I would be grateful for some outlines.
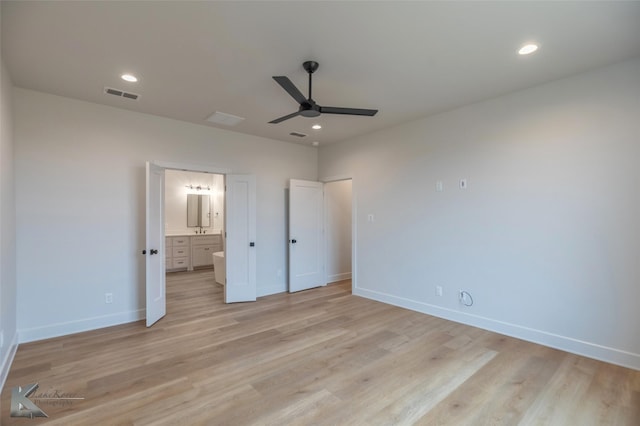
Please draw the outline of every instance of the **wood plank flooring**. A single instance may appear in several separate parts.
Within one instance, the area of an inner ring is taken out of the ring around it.
[[[2,394],[1,425],[475,425],[640,425],[640,372],[589,359],[351,295],[349,281],[291,295],[281,294],[261,298],[255,303],[226,305],[222,303],[222,287],[214,283],[211,270],[167,275],[167,316],[149,330],[140,322],[20,345]],[[12,418],[9,414],[11,388],[39,382],[38,394],[61,392],[85,400],[32,400],[50,416],[45,419]]]

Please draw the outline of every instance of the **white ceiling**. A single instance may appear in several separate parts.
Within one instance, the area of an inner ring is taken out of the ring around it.
[[[241,2],[130,1],[116,2],[34,2],[2,0],[2,55],[16,86],[209,126],[206,120],[215,110],[247,118],[230,130],[296,143],[333,143],[422,117],[640,55],[640,2],[481,2],[373,2],[357,1]],[[297,104],[271,77],[277,75],[287,75],[303,93],[307,92],[307,76],[301,65],[304,60],[317,60],[321,66],[314,76],[313,98],[321,105],[380,109],[376,117],[356,117],[326,114],[314,119],[299,117],[278,124],[267,124],[271,120],[297,110]],[[103,94],[105,85],[141,94],[140,100],[134,101]],[[526,58],[515,53],[525,41],[540,42],[541,50]],[[126,83],[118,77],[126,71],[139,76],[139,83]],[[303,140],[289,135],[292,130],[310,135]],[[310,129],[315,122],[324,125],[320,132]]]

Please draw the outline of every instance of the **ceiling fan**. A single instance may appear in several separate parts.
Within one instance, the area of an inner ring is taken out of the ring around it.
[[[316,117],[322,114],[336,114],[351,115],[374,116],[379,110],[319,106],[312,98],[312,74],[317,70],[319,66],[318,62],[312,61],[307,61],[303,63],[303,67],[309,75],[309,95],[307,99],[286,76],[273,76],[273,79],[300,104],[298,111],[271,121],[268,123],[276,124],[299,115],[306,117]]]

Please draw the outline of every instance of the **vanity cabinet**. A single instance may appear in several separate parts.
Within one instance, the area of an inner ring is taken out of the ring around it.
[[[165,268],[167,271],[188,270],[192,270],[196,268],[213,266],[212,253],[222,251],[222,240],[220,234],[212,234],[210,235],[201,234],[189,236],[176,236],[166,237],[165,242]]]
[[[213,266],[213,262],[212,253],[222,251],[221,239],[220,235],[199,235],[191,237],[191,252],[192,266],[193,268]]]
[[[180,236],[176,237],[166,237],[165,242],[165,269],[169,270],[190,269],[190,238],[186,236]]]

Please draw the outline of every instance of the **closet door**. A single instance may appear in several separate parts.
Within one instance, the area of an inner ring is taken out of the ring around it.
[[[255,175],[226,175],[225,186],[226,190],[225,217],[226,244],[225,248],[226,276],[224,291],[225,303],[256,301],[256,295],[256,202]]]
[[[324,285],[324,245],[323,228],[324,218],[323,183],[311,181],[298,180],[290,179],[289,205],[289,292],[294,292]]]
[[[146,242],[144,251],[146,268],[146,325],[148,328],[165,315],[166,309],[165,276],[164,217],[164,168],[151,163],[147,161],[146,166]]]

